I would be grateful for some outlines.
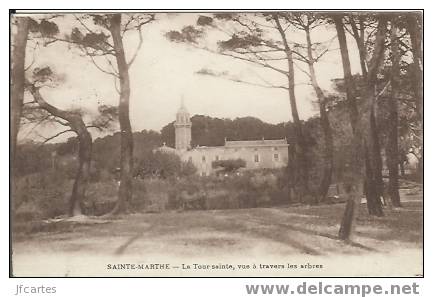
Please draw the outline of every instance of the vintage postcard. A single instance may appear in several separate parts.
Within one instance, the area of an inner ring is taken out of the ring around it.
[[[252,277],[320,277],[423,276],[423,11],[326,11],[279,10],[275,11],[23,11],[10,13],[10,275],[14,277]]]

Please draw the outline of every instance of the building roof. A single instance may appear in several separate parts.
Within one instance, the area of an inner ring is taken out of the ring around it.
[[[225,143],[225,147],[240,147],[261,146],[288,146],[287,140],[286,139],[268,140],[263,139],[261,140],[255,140],[235,141],[226,141]]]

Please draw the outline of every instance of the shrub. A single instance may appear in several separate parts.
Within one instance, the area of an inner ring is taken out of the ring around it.
[[[169,202],[170,188],[170,184],[167,180],[157,179],[148,179],[144,180],[140,179],[136,179],[134,182],[134,194],[133,203],[135,206],[134,208],[141,211],[156,212],[160,212],[166,210]]]
[[[178,155],[171,153],[164,152],[160,151],[149,151],[151,152],[146,152],[142,155],[135,161],[136,165],[134,169],[134,176],[143,178],[156,177],[163,178],[182,177],[186,177],[192,175],[196,173],[196,169],[194,165],[190,162],[183,162]]]
[[[46,172],[30,174],[22,177],[15,178],[12,191],[12,197],[14,204],[14,209],[15,219],[19,220],[42,219],[55,217],[66,213],[69,197],[72,187],[72,181],[63,176],[57,172],[53,171],[46,171]]]
[[[224,173],[229,173],[234,172],[240,169],[241,168],[245,168],[246,164],[245,160],[239,158],[237,159],[218,160],[212,162],[212,168],[216,169],[218,168]]]
[[[84,202],[84,213],[87,215],[101,215],[107,213],[112,210],[115,204],[118,197],[118,182],[113,179],[109,180],[89,183],[86,192],[86,198]]]

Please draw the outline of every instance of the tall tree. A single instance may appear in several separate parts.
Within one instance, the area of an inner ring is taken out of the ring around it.
[[[346,93],[346,98],[348,105],[350,121],[353,135],[351,143],[351,156],[347,163],[348,172],[344,174],[344,185],[348,198],[340,226],[339,233],[339,238],[343,240],[350,239],[352,229],[355,215],[355,206],[359,204],[362,193],[362,187],[363,173],[362,158],[358,148],[363,148],[363,138],[359,113],[356,98],[356,86],[352,75],[349,54],[343,21],[343,16],[340,14],[336,14],[331,17],[335,25],[340,47],[340,52],[342,61],[344,77]]]
[[[397,207],[401,207],[399,191],[399,180],[398,182],[399,175],[398,168],[399,164],[398,129],[398,104],[397,99],[399,82],[400,72],[400,63],[399,40],[397,34],[398,28],[397,26],[398,18],[394,17],[392,21],[391,36],[391,55],[392,59],[391,74],[391,93],[387,101],[388,105],[389,118],[388,125],[388,138],[386,150],[386,158],[389,175],[388,193],[391,199],[393,206]]]
[[[83,215],[83,202],[85,198],[86,189],[90,176],[90,170],[92,155],[92,137],[87,128],[96,128],[100,129],[107,128],[112,121],[116,111],[107,106],[100,108],[100,116],[87,125],[83,120],[83,116],[80,110],[69,110],[61,109],[53,105],[46,101],[39,90],[56,79],[49,67],[35,68],[31,80],[26,79],[26,88],[32,96],[35,101],[26,103],[26,108],[34,112],[36,108],[46,111],[52,117],[43,116],[42,120],[51,120],[63,126],[67,127],[67,129],[59,132],[43,141],[47,142],[65,133],[72,132],[76,134],[78,139],[78,166],[74,181],[71,195],[69,201],[67,212],[69,216]]]
[[[121,177],[119,189],[119,197],[115,207],[112,212],[114,214],[128,211],[128,204],[132,197],[133,154],[133,140],[129,112],[130,88],[130,83],[128,67],[126,60],[124,48],[121,33],[121,14],[116,14],[109,17],[109,28],[113,41],[113,47],[115,54],[119,76],[120,86],[119,103],[118,107],[119,111],[119,121],[121,133],[121,145],[120,168]]]
[[[378,215],[382,215],[381,202],[380,198],[383,194],[382,162],[381,147],[379,136],[380,132],[377,122],[377,101],[379,96],[376,94],[378,89],[377,76],[379,68],[383,61],[384,47],[387,21],[383,15],[368,15],[364,13],[352,14],[347,18],[351,28],[347,30],[354,38],[357,44],[364,86],[364,99],[369,102],[369,110],[368,133],[366,140],[368,144],[365,148],[365,163],[368,159],[371,164],[365,164],[366,168],[365,180],[368,207],[371,214]],[[370,47],[375,52],[368,53]],[[365,37],[367,35],[371,38]]]
[[[370,161],[370,164],[366,164],[367,168],[371,168],[371,173],[372,174],[367,174],[367,186],[366,193],[368,201],[368,206],[370,214],[381,216],[383,215],[382,205],[380,198],[383,193],[382,164],[382,160],[377,123],[377,101],[389,84],[385,85],[381,92],[377,92],[378,86],[378,80],[377,76],[379,72],[380,68],[383,63],[385,48],[385,42],[388,20],[387,16],[381,15],[377,15],[378,21],[378,27],[375,35],[375,39],[373,51],[371,59],[368,62],[368,71],[366,81],[365,99],[367,99],[370,105],[369,108],[369,125],[367,141],[368,145],[365,153],[366,155],[370,154],[372,156],[365,160],[366,162]],[[365,171],[369,173],[369,169]]]
[[[155,20],[154,14],[125,14],[116,13],[112,14],[93,14],[89,15],[75,16],[79,26],[73,29],[70,35],[62,39],[57,38],[56,40],[66,41],[77,46],[89,57],[91,61],[100,71],[109,75],[114,78],[114,84],[119,96],[118,113],[121,134],[120,165],[120,183],[118,193],[118,199],[113,209],[110,213],[111,215],[128,212],[132,194],[133,162],[133,139],[129,112],[130,86],[129,69],[137,57],[143,43],[142,30],[143,26]],[[138,44],[131,57],[127,61],[124,45],[124,40],[132,30],[137,32]]]
[[[17,140],[24,97],[25,85],[25,60],[26,48],[29,31],[29,19],[26,17],[14,17],[16,24],[16,32],[13,38],[12,58],[11,79],[11,115],[10,119],[11,135],[10,147],[12,159],[11,162],[13,165],[13,160],[15,156]]]
[[[341,239],[347,239],[350,237],[355,211],[356,202],[360,200],[362,187],[359,182],[366,177],[368,177],[365,187],[368,204],[369,213],[378,216],[382,216],[383,212],[379,194],[381,190],[377,183],[382,180],[381,171],[377,171],[376,163],[381,162],[380,147],[377,141],[378,137],[375,119],[376,119],[376,108],[377,100],[383,93],[387,87],[387,83],[380,92],[377,92],[378,80],[377,76],[384,59],[385,41],[388,21],[387,16],[381,15],[376,16],[378,19],[378,26],[376,31],[373,49],[370,60],[364,65],[367,77],[364,77],[365,87],[362,93],[362,97],[364,102],[368,103],[368,132],[365,137],[362,132],[362,114],[359,113],[355,95],[356,86],[351,72],[349,55],[345,33],[344,16],[340,14],[333,14],[333,19],[337,32],[342,60],[349,112],[353,135],[352,148],[353,146],[351,173],[352,178],[348,184],[349,198],[341,225],[339,235]],[[363,154],[359,154],[358,149],[363,147]],[[363,57],[365,52],[361,50]]]
[[[287,75],[289,95],[292,116],[294,124],[296,141],[295,146],[295,158],[296,166],[299,166],[299,173],[297,181],[296,181],[300,186],[299,196],[301,201],[306,198],[311,194],[309,190],[309,179],[308,164],[305,140],[302,130],[302,124],[299,117],[295,93],[295,78],[294,65],[293,52],[286,37],[286,33],[281,24],[279,14],[275,13],[272,16],[275,22],[276,27],[280,35],[284,47],[284,51],[287,59],[288,69]]]
[[[316,27],[323,26],[324,24],[322,17],[312,13],[290,13],[287,18],[295,27],[305,32],[306,44],[306,56],[300,50],[296,51],[297,58],[308,65],[308,70],[307,74],[312,85],[319,103],[320,123],[324,137],[324,166],[320,184],[316,198],[316,202],[326,198],[330,186],[332,181],[333,169],[333,136],[327,110],[327,99],[324,92],[318,82],[315,67],[314,65],[328,52],[328,48],[323,49],[318,53],[314,52],[317,44],[313,45],[311,33]],[[302,45],[297,46],[301,48],[305,47]]]

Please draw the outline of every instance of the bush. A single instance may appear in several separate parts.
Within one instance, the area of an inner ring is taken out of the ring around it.
[[[185,210],[200,209],[230,209],[245,208],[276,205],[287,202],[287,186],[280,187],[280,180],[281,170],[258,170],[256,171],[247,171],[240,175],[234,175],[229,177],[217,176],[200,177],[196,176],[192,176],[187,179],[180,179],[173,183],[173,190],[169,197],[168,207],[172,209],[181,209]]]
[[[139,212],[161,212],[169,209],[176,210],[201,210],[246,208],[270,206],[285,203],[287,199],[286,177],[283,170],[257,170],[255,171],[246,171],[241,174],[228,177],[219,176],[200,177],[194,174],[184,178],[174,177],[164,179],[160,178],[134,178],[133,183],[133,194],[131,204],[133,210]],[[54,171],[48,171],[44,173],[32,174],[16,179],[13,188],[13,199],[16,211],[15,220],[37,220],[55,217],[66,213],[73,183],[73,179],[68,179],[66,173]],[[118,181],[112,178],[89,183],[87,189],[83,212],[87,215],[102,215],[112,210],[118,198]]]
[[[14,204],[14,215],[16,220],[24,220],[43,219],[55,217],[66,213],[69,198],[72,188],[72,180],[67,179],[65,176],[54,171],[45,171],[47,172],[30,174],[22,177],[15,178],[12,191],[12,197]]]
[[[195,166],[190,162],[183,162],[178,155],[172,153],[168,153],[159,151],[151,151],[145,153],[137,159],[135,163],[136,165],[134,169],[134,176],[143,178],[156,177],[165,179],[175,177],[186,177],[195,174],[196,170]]]
[[[84,213],[87,215],[102,215],[107,213],[112,210],[117,200],[118,196],[118,182],[114,179],[102,181],[89,183],[86,192],[86,198],[84,202]]]
[[[212,162],[212,168],[217,169],[215,168],[219,168],[221,172],[225,173],[229,173],[234,172],[240,169],[241,168],[245,168],[246,164],[245,160],[239,158],[237,159],[218,160]]]
[[[133,200],[134,208],[140,211],[153,212],[161,212],[167,209],[168,207],[170,191],[170,184],[167,180],[157,179],[149,179],[145,180],[139,179],[134,180],[134,189]]]

